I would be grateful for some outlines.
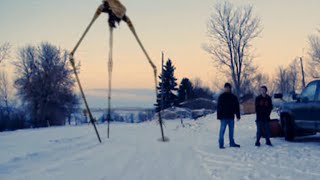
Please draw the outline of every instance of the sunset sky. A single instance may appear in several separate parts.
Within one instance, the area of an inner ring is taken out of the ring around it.
[[[180,80],[184,77],[193,78],[197,77],[203,80],[205,84],[211,85],[217,74],[210,57],[201,47],[207,40],[206,33],[207,21],[217,0],[121,0],[127,8],[127,14],[132,20],[140,37],[149,53],[160,69],[161,51],[165,52],[166,58],[171,58],[176,68],[176,77]],[[7,41],[13,45],[13,51],[27,44],[36,44],[46,40],[64,49],[71,50],[90,21],[97,7],[102,2],[98,0],[30,0],[26,1],[16,0],[0,0],[0,43]],[[302,55],[306,56],[308,46],[307,41],[308,35],[314,33],[316,29],[320,27],[320,0],[314,0],[246,0],[234,0],[230,2],[240,5],[251,4],[254,8],[255,14],[260,17],[263,31],[260,37],[253,42],[256,56],[255,63],[260,66],[260,70],[269,74],[274,73],[277,65],[286,65],[296,57]],[[118,88],[154,88],[151,68],[131,33],[125,24],[121,23],[114,33],[114,64],[113,87]],[[86,89],[99,88],[107,88],[107,70],[108,36],[107,15],[103,14],[98,20],[86,37],[75,55],[76,60],[81,60],[81,79]],[[7,67],[11,73],[13,67],[7,66]],[[15,57],[14,51],[11,58]]]

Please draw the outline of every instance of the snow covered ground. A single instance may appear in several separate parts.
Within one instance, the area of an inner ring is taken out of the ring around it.
[[[320,135],[299,138],[293,143],[285,142],[283,138],[271,139],[275,147],[268,147],[263,144],[260,148],[254,147],[255,127],[253,115],[243,116],[242,120],[236,124],[236,141],[241,145],[241,149],[229,148],[222,150],[217,147],[219,122],[213,114],[195,121],[185,120],[186,127],[182,128],[179,120],[173,121],[166,121],[165,134],[170,138],[170,142],[164,143],[157,141],[160,136],[160,127],[154,122],[147,122],[139,124],[124,124],[116,123],[111,125],[111,140],[106,138],[107,130],[105,125],[97,126],[102,137],[103,143],[99,144],[94,133],[92,126],[85,125],[76,127],[72,126],[39,129],[0,133],[0,179],[30,179],[35,180],[54,179],[117,180],[174,180],[249,179],[320,179]]]

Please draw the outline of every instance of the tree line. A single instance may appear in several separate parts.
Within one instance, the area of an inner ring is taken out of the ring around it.
[[[157,99],[155,104],[156,108],[156,112],[175,106],[180,106],[180,103],[190,100],[198,98],[205,98],[210,100],[214,100],[214,92],[207,87],[203,86],[200,79],[194,79],[194,83],[187,77],[184,78],[183,77],[178,87],[177,79],[174,74],[176,68],[173,64],[172,60],[168,59],[163,67],[162,72],[159,76],[159,83],[157,87],[158,91]]]

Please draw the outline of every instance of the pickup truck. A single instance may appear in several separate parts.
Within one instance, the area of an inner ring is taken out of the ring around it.
[[[320,131],[320,80],[316,80],[309,83],[302,91],[300,95],[293,96],[294,102],[285,102],[281,105],[279,109],[280,121],[281,125],[285,138],[285,140],[290,141],[294,140],[295,137],[301,135],[311,135],[315,134]],[[273,98],[278,98],[282,99],[283,95],[281,94],[275,94]]]

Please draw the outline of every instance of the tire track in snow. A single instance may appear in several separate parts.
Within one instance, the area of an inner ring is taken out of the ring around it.
[[[63,145],[57,147],[52,150],[52,149],[46,151],[31,153],[33,154],[28,154],[15,160],[15,159],[11,160],[6,166],[11,167],[9,166],[15,167],[20,171],[22,169],[23,173],[16,174],[14,178],[12,179],[27,179],[25,178],[30,177],[34,174],[40,174],[49,170],[54,170],[60,168],[62,164],[66,161],[75,161],[81,159],[81,156],[82,158],[84,154],[92,153],[91,150],[94,150],[99,145],[91,143],[92,142],[87,139],[80,139],[81,141],[80,142],[78,138],[70,138],[68,139],[73,139],[77,141],[77,143],[73,144],[67,144],[59,142],[57,143],[61,145]],[[24,171],[24,167],[18,166],[23,161],[27,159],[34,159],[35,162],[37,162],[43,158],[45,158],[43,157],[50,159],[51,163],[44,166],[38,165],[35,163],[30,165],[33,166],[38,169],[36,172],[30,171],[31,172]],[[61,152],[58,154],[56,154],[52,156],[52,152]],[[79,146],[81,147],[75,152],[74,149]],[[50,139],[49,142],[53,142]],[[65,151],[61,151],[62,148]],[[7,167],[3,167],[1,168],[5,168]]]
[[[261,178],[261,174],[256,172],[261,172],[261,169],[268,169],[270,173],[270,169],[281,169],[282,172],[289,172],[297,174],[303,177],[308,177],[311,179],[320,179],[320,173],[300,170],[300,169],[290,167],[282,165],[275,165],[261,161],[258,163],[262,164],[256,164],[247,153],[243,153],[237,156],[232,158],[227,156],[220,155],[216,155],[202,150],[198,148],[194,148],[194,150],[198,155],[202,162],[202,165],[210,176],[214,179],[224,179],[223,177],[225,172],[232,172],[235,174],[244,174],[242,179],[250,179]],[[271,174],[265,174],[274,179],[292,179],[291,177],[283,174],[275,174],[269,173]],[[240,173],[234,173],[238,171]]]
[[[210,176],[214,179],[291,179],[309,179],[314,180],[320,179],[320,174],[317,170],[320,166],[318,161],[319,157],[319,152],[311,146],[305,146],[305,144],[290,144],[279,138],[274,139],[275,147],[270,148],[270,147],[263,146],[259,148],[254,147],[248,140],[255,134],[255,126],[245,121],[237,124],[238,141],[244,146],[239,149],[228,148],[222,151],[217,148],[215,148],[213,140],[218,139],[217,134],[219,130],[219,123],[208,121],[208,122],[201,124],[195,128],[204,133],[199,133],[196,146],[193,148],[203,167]],[[248,127],[251,127],[250,132],[248,132]]]

